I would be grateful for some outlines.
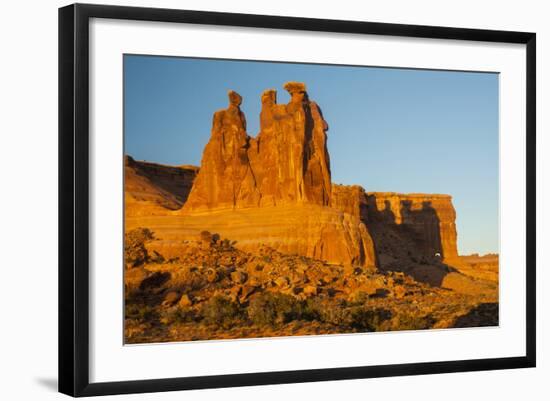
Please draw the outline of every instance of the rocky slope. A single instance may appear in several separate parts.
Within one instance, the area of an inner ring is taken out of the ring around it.
[[[403,272],[375,271],[358,267],[327,264],[315,259],[282,253],[267,246],[258,247],[253,254],[236,248],[233,241],[208,232],[203,232],[193,240],[165,242],[157,234],[143,229],[133,229],[126,236],[126,260],[129,265],[125,275],[126,312],[125,337],[127,343],[134,343],[293,335],[297,335],[488,326],[498,324],[498,282],[459,274],[447,283],[450,287],[431,286]]]
[[[198,167],[192,166],[170,166],[134,160],[131,156],[126,156],[124,168],[125,174],[124,180],[125,186],[125,217],[155,215],[166,215],[169,211],[180,209],[186,201],[198,171]]]

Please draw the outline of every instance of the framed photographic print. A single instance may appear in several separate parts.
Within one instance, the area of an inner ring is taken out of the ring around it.
[[[530,33],[224,13],[77,4],[59,9],[59,391],[74,396],[83,396],[533,367],[535,361],[535,33]]]

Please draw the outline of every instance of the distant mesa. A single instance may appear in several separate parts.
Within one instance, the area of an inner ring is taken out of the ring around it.
[[[255,138],[247,134],[245,114],[240,109],[242,98],[237,92],[229,91],[229,106],[214,113],[210,139],[203,152],[200,169],[189,166],[175,167],[135,161],[128,157],[126,161],[126,217],[170,215],[170,220],[149,220],[155,232],[165,230],[166,236],[175,239],[196,238],[201,231],[206,230],[237,241],[238,247],[253,250],[265,245],[284,253],[301,255],[336,264],[369,266],[389,269],[405,261],[447,261],[457,257],[455,212],[450,195],[440,195],[367,192],[360,186],[337,185],[332,183],[327,138],[328,125],[319,106],[308,97],[305,84],[298,82],[287,82],[284,87],[292,97],[287,104],[277,104],[277,92],[273,89],[265,90],[261,96],[260,131]]]

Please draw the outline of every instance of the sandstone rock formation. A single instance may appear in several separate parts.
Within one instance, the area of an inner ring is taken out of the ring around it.
[[[267,90],[262,94],[261,129],[256,138],[250,138],[246,132],[246,119],[240,108],[242,98],[234,91],[229,92],[229,107],[214,114],[210,139],[204,151],[200,171],[184,209],[189,211],[283,205],[288,204],[306,204],[329,205],[331,190],[330,169],[326,131],[328,127],[317,104],[309,100],[304,83],[290,82],[283,87],[292,95],[289,104],[276,104],[276,90]]]
[[[260,116],[260,134],[252,140],[249,154],[261,196],[260,206],[273,206],[292,203],[306,203],[327,206],[330,202],[331,185],[330,168],[326,133],[328,126],[322,116],[319,106],[308,98],[304,83],[290,82],[283,87],[291,94],[291,101],[285,105],[276,104],[276,90],[267,90],[262,95],[262,110]]]
[[[262,95],[262,108],[260,116],[260,133],[253,139],[246,134],[246,120],[240,108],[242,98],[234,91],[229,92],[229,107],[214,114],[210,139],[204,151],[199,172],[187,201],[182,210],[186,229],[205,229],[236,240],[241,248],[250,249],[264,244],[284,252],[313,257],[333,263],[374,266],[374,251],[371,239],[365,226],[358,217],[330,207],[332,190],[326,131],[328,127],[317,104],[309,100],[304,83],[288,82],[283,87],[292,95],[289,104],[277,104],[275,90],[267,90]]]
[[[246,132],[246,119],[240,108],[242,97],[234,91],[229,91],[229,108],[214,113],[210,140],[204,149],[200,170],[185,206],[185,210],[194,210],[220,208],[229,208],[251,206],[257,206],[260,197],[258,192],[248,156],[249,138]]]
[[[289,104],[278,104],[275,90],[265,90],[261,98],[260,131],[255,138],[247,134],[245,117],[240,108],[242,98],[235,91],[229,91],[229,107],[214,114],[210,139],[205,147],[200,168],[189,166],[174,167],[125,159],[125,177],[125,341],[131,343],[359,332],[498,325],[498,255],[459,257],[457,251],[456,214],[450,196],[433,194],[402,194],[390,192],[367,192],[361,187],[332,184],[327,142],[327,125],[317,104],[309,99],[304,83],[290,82],[283,86],[292,95]]]
[[[306,256],[334,264],[374,266],[375,259],[373,243],[365,225],[355,217],[332,208],[315,205],[289,205],[275,207],[238,209],[230,212],[226,210],[217,210],[209,212],[185,213],[175,216],[158,217],[134,219],[127,219],[126,228],[131,229],[139,227],[152,227],[164,242],[164,248],[158,252],[169,257],[177,256],[178,240],[195,240],[203,229],[219,234],[221,238],[229,238],[236,241],[237,248],[253,253],[263,245],[284,253]]]
[[[366,222],[368,218],[367,213],[367,200],[365,191],[361,186],[355,185],[347,186],[349,185],[341,185],[333,184],[332,187],[331,206],[345,213],[358,217],[364,222]]]
[[[387,255],[393,260],[403,261],[403,259],[438,261],[448,262],[453,261],[457,258],[457,235],[455,221],[456,215],[451,196],[436,194],[404,194],[389,192],[367,192],[360,186],[332,185],[332,206],[342,211],[359,217],[367,227],[374,243],[378,257],[378,262],[384,264]]]
[[[158,215],[165,215],[171,210],[180,209],[187,199],[199,167],[191,166],[170,166],[133,160],[130,156],[125,156],[125,217],[135,216]]]
[[[456,215],[451,196],[435,194],[404,194],[381,192],[366,193],[367,205],[368,225],[372,232],[378,230],[387,231],[392,228],[400,227],[401,237],[406,237],[413,242],[411,249],[415,249],[427,258],[439,257],[444,261],[451,261],[457,257],[457,235],[455,221]]]
[[[278,104],[275,89],[265,90],[261,97],[260,132],[254,139],[246,133],[246,119],[240,108],[242,97],[234,91],[229,91],[229,107],[214,113],[210,140],[204,150],[200,169],[171,167],[135,162],[129,157],[126,164],[126,200],[127,215],[161,215],[184,206],[177,214],[162,222],[155,220],[138,222],[159,232],[165,231],[168,240],[195,238],[204,229],[237,241],[240,248],[250,251],[265,245],[282,252],[310,257],[336,264],[374,266],[389,268],[428,263],[436,264],[447,263],[457,258],[455,214],[450,195],[443,195],[366,192],[362,187],[332,184],[326,132],[329,128],[317,104],[309,99],[304,83],[290,82],[283,86],[292,95],[288,104]]]

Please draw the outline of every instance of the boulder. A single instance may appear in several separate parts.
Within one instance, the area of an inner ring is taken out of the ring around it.
[[[231,279],[234,283],[241,284],[242,284],[246,281],[248,277],[247,273],[240,271],[235,271],[231,273]]]
[[[241,287],[241,289],[239,299],[239,301],[241,304],[246,302],[250,296],[251,295],[257,290],[257,287],[249,285],[245,285]]]
[[[318,290],[317,286],[311,285],[307,285],[303,288],[303,292],[305,296],[309,297],[317,295]]]
[[[167,307],[173,306],[176,302],[177,303],[180,298],[180,294],[175,291],[171,291],[166,294],[162,303],[162,306]]]
[[[179,306],[184,307],[188,307],[192,305],[193,303],[191,299],[187,294],[183,294],[178,302]]]
[[[208,268],[205,273],[207,281],[210,283],[213,283],[218,281],[219,280],[219,276],[218,272],[214,269],[212,268]]]

